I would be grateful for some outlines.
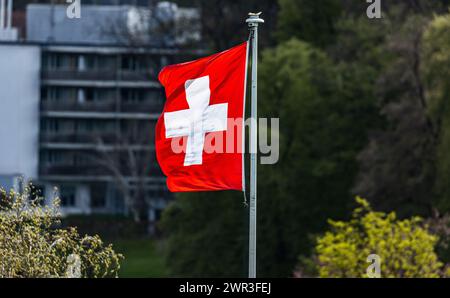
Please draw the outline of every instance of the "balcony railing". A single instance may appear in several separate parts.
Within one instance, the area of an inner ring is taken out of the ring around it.
[[[138,112],[143,113],[147,112],[152,113],[159,113],[161,112],[163,108],[163,104],[157,101],[150,103],[132,103],[122,102],[121,105],[121,109],[120,107],[121,112]]]
[[[42,70],[42,80],[70,80],[93,81],[152,81],[156,80],[156,74],[152,71],[139,71],[117,70],[119,71],[111,70],[88,70],[84,71],[72,70]]]
[[[88,71],[66,70],[42,70],[42,79],[47,80],[116,80],[116,75],[114,71]]]
[[[69,133],[58,133],[42,132],[40,136],[41,143],[60,143],[83,144],[97,144],[100,139],[104,143],[109,144],[113,144],[117,142],[117,138],[116,134],[112,133],[102,133],[100,134],[95,132],[89,133],[77,133],[73,132]]]
[[[106,100],[91,102],[87,101],[83,102],[79,102],[75,100],[67,100],[63,101],[41,101],[41,110],[44,111],[109,111],[111,112],[116,111],[116,102],[113,100]]]
[[[41,111],[56,111],[75,112],[79,111],[88,112],[114,112],[137,113],[160,113],[163,108],[163,103],[159,100],[155,100],[155,102],[133,103],[127,102],[123,102],[118,106],[121,108],[117,108],[116,102],[109,100],[100,101],[92,102],[86,102],[80,103],[75,100],[71,100],[67,101],[41,101]]]
[[[53,165],[41,165],[39,171],[41,175],[72,175],[76,176],[81,175],[108,175],[112,174],[104,167],[100,167],[97,165],[80,165],[58,164]]]
[[[41,164],[39,170],[40,175],[69,175],[78,176],[82,175],[85,176],[102,175],[109,176],[113,176],[113,173],[105,166],[98,165],[93,162],[92,164],[86,165],[55,164]],[[162,176],[162,172],[156,162],[154,164],[148,172],[146,177],[157,177]],[[126,169],[121,170],[121,174],[127,177],[133,177],[130,171]]]
[[[124,81],[152,81],[156,80],[156,75],[157,74],[152,71],[135,71],[122,70],[118,71],[118,79]]]

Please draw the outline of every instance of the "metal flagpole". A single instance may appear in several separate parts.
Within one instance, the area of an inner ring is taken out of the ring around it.
[[[258,28],[259,23],[263,23],[265,21],[259,17],[261,13],[249,13],[249,17],[246,21],[250,29],[250,38],[252,50],[251,88],[251,107],[250,156],[250,199],[249,222],[249,270],[248,274],[249,278],[256,278],[256,237],[257,215],[257,64]]]

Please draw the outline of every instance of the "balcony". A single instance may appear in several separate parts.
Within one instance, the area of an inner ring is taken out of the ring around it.
[[[136,103],[122,102],[121,105],[121,112],[135,112],[146,113],[144,112],[153,113],[160,113],[163,109],[163,104],[159,102],[161,100],[155,100],[155,102]]]
[[[100,112],[104,111],[108,112],[112,112],[116,111],[116,102],[113,100],[91,101],[79,102],[75,100],[67,100],[63,101],[41,101],[41,111],[91,111]]]
[[[43,70],[41,75],[43,80],[64,80],[87,81],[156,81],[156,74],[152,71],[137,71],[121,70],[117,71],[113,70],[89,70],[85,71],[71,70]]]
[[[157,74],[152,71],[136,71],[120,70],[117,75],[118,80],[125,81],[152,81],[156,80],[156,75]]]
[[[97,165],[80,165],[74,166],[76,165],[62,164],[44,164],[39,168],[40,175],[64,176],[69,176],[92,175],[108,175],[112,174],[104,167],[100,167]]]
[[[106,81],[111,80],[116,80],[117,77],[115,71],[89,71],[67,70],[42,70],[42,79],[45,80],[89,80],[87,81],[96,80]]]
[[[39,174],[42,176],[100,176],[113,176],[113,173],[105,166],[99,165],[94,163],[87,165],[81,165],[59,164],[41,164],[39,170]],[[149,169],[147,177],[159,177],[163,175],[158,165],[155,162]],[[121,174],[127,177],[133,177],[129,171],[125,169],[121,170]]]
[[[113,144],[117,142],[117,136],[113,133],[101,133],[101,134],[93,132],[91,133],[77,133],[73,132],[69,133],[56,133],[42,132],[40,136],[41,143],[54,143],[77,144],[95,144],[101,139],[103,143],[109,144]]]

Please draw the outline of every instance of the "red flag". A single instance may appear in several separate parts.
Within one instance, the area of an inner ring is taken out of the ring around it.
[[[167,99],[162,113],[158,120],[156,127],[156,153],[159,164],[163,172],[167,177],[167,183],[169,190],[174,192],[187,191],[236,190],[243,190],[244,186],[243,155],[243,131],[246,71],[247,67],[247,42],[226,51],[190,62],[167,66],[159,73],[159,80],[165,89]]]

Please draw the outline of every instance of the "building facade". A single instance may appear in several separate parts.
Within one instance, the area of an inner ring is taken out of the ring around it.
[[[19,177],[24,176],[34,179],[38,179],[38,172],[39,162],[37,146],[39,139],[39,112],[40,90],[40,47],[33,45],[25,45],[10,43],[0,45],[0,127],[0,185],[7,189],[19,187]]]
[[[156,121],[163,108],[164,98],[163,90],[157,80],[158,71],[165,65],[192,59],[199,55],[200,51],[189,51],[155,45],[141,46],[123,44],[123,39],[117,42],[109,36],[105,37],[102,27],[93,24],[106,24],[106,20],[111,21],[111,16],[117,16],[115,23],[129,24],[130,11],[135,8],[126,6],[88,6],[79,24],[65,17],[65,6],[51,5],[28,5],[27,10],[27,34],[25,41],[10,41],[0,43],[0,61],[9,61],[0,71],[0,98],[2,103],[1,116],[8,114],[9,118],[0,118],[0,136],[3,142],[6,138],[16,138],[13,147],[0,149],[0,182],[5,187],[12,187],[19,175],[33,181],[48,201],[56,196],[60,198],[63,214],[121,213],[126,215],[133,209],[146,208],[150,221],[156,221],[170,199],[163,176],[155,159],[154,146],[154,133]],[[27,126],[14,122],[17,117],[25,121]],[[2,80],[9,76],[11,82]],[[25,113],[22,118],[16,113]],[[23,99],[27,103],[18,105]],[[14,164],[14,160],[20,160],[19,164]],[[4,129],[10,123],[8,132]],[[18,127],[24,131],[17,132]]]
[[[164,200],[167,196],[164,179],[154,158],[154,132],[156,120],[163,107],[164,94],[156,79],[158,69],[174,59],[174,53],[169,50],[141,49],[121,47],[61,45],[42,45],[41,52],[40,127],[39,150],[39,180],[47,191],[46,197],[52,197],[53,185],[60,189],[59,197],[66,212],[77,213],[105,212],[110,213],[126,211],[126,205],[123,198],[125,190],[130,192],[132,198],[136,189],[131,186],[145,179],[145,195],[151,198],[157,212],[164,207]],[[130,185],[130,189],[124,190],[118,186],[124,180]]]

